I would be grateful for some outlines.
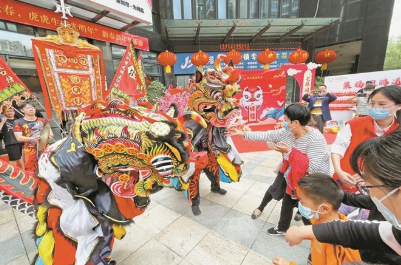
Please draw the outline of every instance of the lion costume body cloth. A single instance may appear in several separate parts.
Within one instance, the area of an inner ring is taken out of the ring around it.
[[[202,126],[203,122],[197,122],[193,119],[186,119],[185,124],[191,144],[191,150],[198,158],[198,163],[191,167],[197,166],[188,183],[184,183],[181,178],[175,178],[181,180],[170,183],[177,189],[184,191],[192,206],[198,206],[200,203],[199,182],[200,175],[203,171],[211,182],[211,189],[215,191],[220,190],[220,181],[229,183],[239,181],[241,174],[241,167],[242,161],[237,151],[231,138],[224,135],[228,127],[236,127],[241,121],[241,116],[238,100],[234,98],[234,95],[239,92],[239,84],[241,77],[239,73],[234,68],[231,62],[225,68],[221,69],[220,62],[223,56],[219,55],[215,61],[215,69],[208,69],[202,73],[197,71],[194,79],[190,81],[187,89],[190,93],[187,108],[187,112],[196,112],[207,126]],[[207,161],[202,157],[202,153],[206,155]]]
[[[173,116],[173,109],[165,114],[155,113],[148,109],[137,107],[132,108],[114,101],[107,105],[98,102],[77,118],[69,137],[58,141],[45,150],[39,160],[38,178],[39,182],[34,197],[36,206],[38,223],[35,232],[37,239],[38,253],[35,264],[116,264],[111,259],[114,238],[121,239],[125,234],[124,226],[132,222],[132,218],[143,213],[149,202],[149,195],[162,189],[168,179],[173,176],[187,178],[189,155],[185,134],[177,128],[177,124],[168,115]]]

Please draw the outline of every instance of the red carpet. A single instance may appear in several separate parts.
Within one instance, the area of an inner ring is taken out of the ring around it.
[[[263,151],[272,150],[268,147],[266,142],[261,142],[245,141],[242,136],[233,136],[232,138],[239,153],[252,152],[259,152]],[[251,126],[252,131],[259,131],[274,130],[274,124],[266,124],[264,125],[259,125]],[[326,133],[325,131],[324,136],[328,145],[331,145],[334,141],[336,137],[336,134],[330,133]]]

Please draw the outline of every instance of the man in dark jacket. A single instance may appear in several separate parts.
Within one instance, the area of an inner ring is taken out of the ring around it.
[[[311,111],[312,117],[316,123],[316,126],[322,134],[325,122],[332,119],[330,113],[329,104],[338,98],[334,95],[327,92],[327,88],[324,84],[318,87],[318,94],[314,95],[312,90],[309,94],[305,94],[302,98],[304,101],[309,102],[308,107]]]

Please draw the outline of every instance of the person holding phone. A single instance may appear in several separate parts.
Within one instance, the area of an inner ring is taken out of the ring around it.
[[[284,235],[290,224],[294,207],[298,204],[297,196],[295,192],[298,182],[296,178],[300,178],[304,176],[308,173],[315,173],[317,172],[330,174],[330,161],[327,151],[327,145],[323,136],[318,130],[307,125],[311,117],[308,107],[295,103],[288,106],[284,112],[284,120],[283,124],[284,128],[278,130],[264,131],[257,131],[253,132],[249,131],[233,130],[230,135],[243,135],[245,140],[260,141],[265,141],[271,143],[273,149],[283,154],[283,165],[278,173],[274,182],[268,189],[259,207],[254,211],[254,215],[259,216],[265,207],[272,199],[279,200],[283,199],[279,223],[277,227],[272,228],[268,230],[268,235]],[[304,224],[309,222],[303,218]]]

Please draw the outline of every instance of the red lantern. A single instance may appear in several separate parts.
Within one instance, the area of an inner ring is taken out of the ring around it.
[[[209,61],[209,56],[207,53],[200,51],[199,51],[195,53],[191,56],[191,61],[193,65],[198,66],[198,70],[201,71],[202,71],[202,67],[208,63]]]
[[[158,59],[159,64],[166,67],[166,73],[171,73],[171,66],[175,64],[177,60],[176,55],[173,53],[166,50],[166,51],[159,54],[157,59]]]
[[[335,51],[330,49],[325,49],[325,50],[318,52],[315,56],[315,62],[321,64],[322,64],[321,69],[322,70],[327,70],[327,64],[333,62],[336,58],[337,55]]]
[[[230,59],[231,59],[234,65],[239,63],[242,59],[242,54],[239,52],[235,50],[232,50],[227,53],[226,54],[226,58],[224,58],[224,62],[227,64],[229,63]]]
[[[297,49],[297,50],[292,52],[289,56],[288,61],[293,64],[298,64],[303,63],[308,59],[309,55],[307,51],[301,49]]]
[[[269,64],[273,62],[277,59],[277,53],[271,50],[267,49],[266,50],[260,53],[257,58],[258,62],[264,65],[264,69],[269,69]]]

